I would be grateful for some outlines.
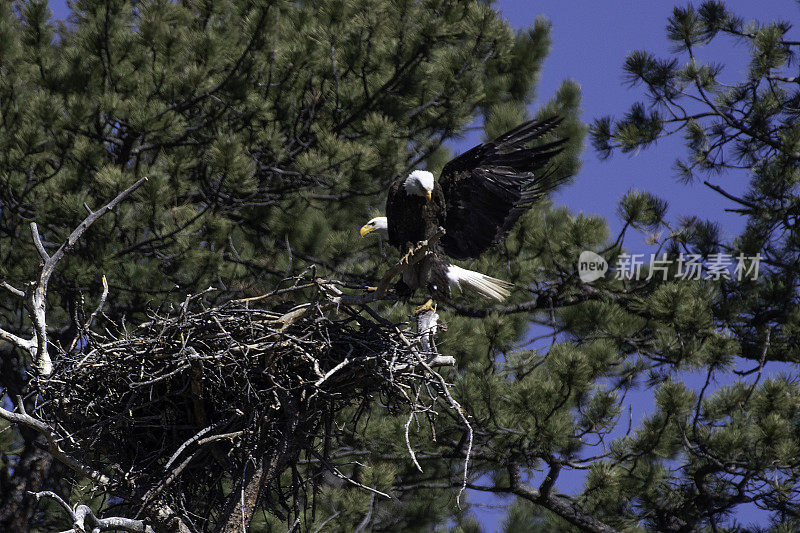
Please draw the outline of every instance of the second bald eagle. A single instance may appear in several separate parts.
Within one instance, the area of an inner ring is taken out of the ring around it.
[[[526,146],[551,132],[561,122],[561,118],[554,117],[544,120],[526,122],[491,141],[474,147],[446,164],[438,181],[427,171],[417,170],[393,183],[389,191],[386,207],[389,242],[403,253],[413,249],[417,243],[432,236],[441,225],[447,232],[439,242],[433,254],[405,271],[403,281],[411,290],[426,286],[434,297],[447,296],[450,287],[465,284],[485,296],[501,299],[508,295],[508,283],[451,265],[444,255],[460,260],[476,258],[491,246],[504,240],[516,222],[537,200],[560,182],[546,166],[560,152],[566,139],[560,139],[534,147]],[[496,285],[500,290],[481,290],[480,284]]]

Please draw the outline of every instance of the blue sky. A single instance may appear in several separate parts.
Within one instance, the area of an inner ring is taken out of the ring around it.
[[[513,27],[521,28],[531,24],[537,15],[542,14],[552,20],[552,50],[545,63],[537,94],[542,101],[552,95],[563,80],[572,79],[581,84],[583,97],[583,120],[588,123],[598,117],[609,114],[619,117],[643,94],[636,88],[630,89],[622,84],[622,63],[629,52],[644,48],[663,57],[670,52],[665,33],[666,22],[674,5],[685,5],[685,2],[628,0],[538,0],[500,0],[496,5]],[[701,214],[719,221],[728,235],[736,234],[742,226],[742,218],[723,211],[729,202],[701,184],[686,186],[676,182],[672,168],[673,160],[685,154],[680,136],[660,141],[657,146],[631,156],[619,154],[602,162],[588,146],[583,159],[583,168],[572,186],[562,189],[555,197],[556,203],[567,205],[572,211],[600,214],[609,220],[613,235],[621,227],[614,214],[618,200],[630,187],[643,189],[669,200],[671,217],[684,214]],[[748,20],[756,18],[762,21],[800,19],[800,10],[793,0],[737,0],[725,2],[734,12]],[[739,79],[746,65],[747,49],[728,42],[701,50],[701,54],[728,65],[724,76]],[[732,176],[722,175],[717,181],[731,187]],[[745,177],[737,176],[735,180],[741,184]]]
[[[544,65],[534,108],[552,96],[563,79],[573,79],[581,85],[583,100],[583,120],[588,123],[603,115],[622,116],[633,102],[644,97],[638,88],[629,88],[623,84],[621,67],[625,58],[632,50],[645,49],[665,58],[670,52],[665,30],[667,19],[675,5],[685,6],[687,2],[627,0],[538,0],[500,0],[495,4],[513,27],[522,28],[532,24],[537,15],[545,15],[552,23],[552,49]],[[631,188],[646,190],[669,201],[668,217],[672,220],[681,215],[698,215],[719,222],[724,237],[737,235],[745,224],[741,217],[724,211],[731,203],[700,183],[688,186],[678,183],[672,168],[673,161],[686,153],[680,136],[659,141],[657,145],[632,155],[616,154],[604,162],[587,146],[583,159],[583,167],[572,185],[559,190],[553,197],[554,203],[568,206],[575,213],[597,214],[607,219],[613,236],[620,230],[621,224],[615,213],[618,200]],[[765,22],[776,20],[800,21],[800,9],[794,0],[731,0],[725,2],[732,11],[747,20],[755,19]],[[723,78],[727,80],[741,79],[747,64],[747,47],[730,41],[706,47],[699,54],[727,65]],[[631,409],[634,427],[653,409],[652,391],[641,390],[629,392],[625,405]],[[498,530],[504,515],[503,509],[487,507],[475,512],[487,532]],[[746,173],[721,175],[709,181],[733,191],[741,190],[747,183]],[[741,523],[766,524],[766,514],[751,506],[742,506],[735,517]],[[582,476],[578,473],[561,475],[557,487],[561,492],[572,493],[580,489]],[[632,252],[651,252],[637,235],[630,235],[624,244]],[[511,500],[476,494],[472,502],[494,506],[510,503]],[[685,374],[681,376],[690,387],[700,390],[705,376],[698,374]],[[478,138],[473,137],[455,147],[459,151],[469,148]],[[773,374],[786,369],[786,365],[774,365],[767,373]],[[714,389],[729,383],[731,378],[719,378]],[[799,32],[794,28],[791,33],[797,39]]]
[[[621,116],[633,102],[643,95],[636,89],[627,89],[622,82],[622,63],[629,52],[643,48],[665,57],[670,51],[664,28],[674,5],[683,5],[687,2],[632,0],[500,0],[494,4],[514,28],[522,28],[532,24],[537,15],[545,15],[553,23],[551,52],[545,62],[534,106],[547,100],[564,79],[573,79],[581,85],[583,96],[583,119],[588,123],[603,115]],[[673,220],[679,215],[700,215],[719,222],[725,236],[734,236],[743,226],[742,218],[724,211],[730,203],[700,183],[688,186],[677,183],[672,170],[672,161],[685,154],[681,137],[661,141],[654,147],[632,155],[617,155],[603,162],[588,147],[583,158],[583,167],[572,185],[556,192],[554,203],[566,205],[575,213],[599,214],[608,220],[613,235],[622,227],[615,214],[617,201],[631,188],[646,190],[670,201],[669,218]],[[730,0],[725,4],[744,19],[800,21],[800,10],[794,0]],[[727,65],[725,76],[729,79],[741,78],[746,64],[747,48],[730,42],[706,48],[701,54]],[[651,394],[646,390],[629,396],[634,424],[652,408]],[[504,514],[501,509],[476,509],[479,518],[487,531],[497,530]],[[746,175],[727,174],[715,178],[714,182],[735,191],[746,185]],[[481,141],[480,132],[471,132],[451,147],[458,153]],[[557,486],[562,492],[574,492],[578,487],[577,477],[565,476]],[[67,12],[65,0],[53,0],[49,3],[57,18],[64,18]],[[506,505],[510,500],[481,496],[472,498],[473,503]],[[641,240],[633,236],[625,244],[630,251],[646,251]],[[763,523],[763,516],[758,516],[745,509],[736,518],[746,522],[753,520]],[[693,383],[700,378],[686,376],[687,382]],[[797,29],[791,32],[796,41],[800,38]]]

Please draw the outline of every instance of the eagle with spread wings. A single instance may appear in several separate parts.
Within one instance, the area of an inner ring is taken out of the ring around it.
[[[549,119],[528,121],[486,143],[476,146],[447,163],[437,181],[429,171],[415,170],[407,177],[396,180],[390,187],[386,205],[386,221],[377,216],[361,229],[362,236],[379,229],[388,230],[388,241],[408,257],[418,242],[428,239],[442,227],[446,232],[436,245],[432,254],[406,270],[403,275],[403,283],[411,292],[425,286],[435,298],[447,297],[454,287],[470,289],[485,297],[501,301],[508,296],[513,285],[505,281],[453,265],[448,259],[464,260],[477,258],[490,247],[504,240],[516,222],[540,198],[566,178],[556,177],[552,160],[563,148],[566,139],[562,138],[534,146],[528,145],[550,134],[562,122],[559,117]]]

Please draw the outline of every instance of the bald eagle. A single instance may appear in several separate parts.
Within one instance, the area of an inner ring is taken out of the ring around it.
[[[510,295],[509,289],[513,287],[511,283],[453,265],[446,261],[442,262],[440,256],[440,261],[436,264],[439,270],[443,271],[447,281],[446,286],[447,291],[456,288],[465,288],[470,289],[488,298],[495,299],[501,301]],[[376,234],[388,240],[388,217],[375,217],[360,228],[362,238],[369,234]],[[416,277],[409,278],[408,274],[404,276],[404,280],[399,289],[400,295],[408,295],[412,292],[411,288],[416,282]]]
[[[437,244],[433,254],[404,271],[403,282],[412,291],[425,286],[435,298],[448,297],[451,287],[463,285],[488,298],[502,300],[509,295],[510,283],[452,265],[446,256],[458,260],[475,259],[490,247],[504,240],[518,219],[543,195],[559,183],[552,178],[552,167],[548,169],[548,163],[561,151],[566,138],[533,147],[526,145],[545,136],[560,124],[561,118],[553,117],[544,120],[526,122],[491,141],[474,147],[446,164],[437,182],[429,171],[416,170],[394,182],[389,189],[386,207],[389,243],[404,253],[411,251],[417,243],[430,237],[442,226],[447,232]]]

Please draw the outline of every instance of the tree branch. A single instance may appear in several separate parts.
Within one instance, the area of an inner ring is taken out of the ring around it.
[[[50,490],[30,494],[36,498],[37,503],[43,498],[50,498],[56,500],[69,516],[73,525],[72,532],[84,532],[88,531],[97,532],[103,531],[118,530],[134,533],[155,533],[153,529],[143,521],[139,520],[119,517],[97,518],[94,514],[91,508],[85,505],[80,505],[73,511],[69,505],[59,496]]]
[[[24,426],[35,431],[45,437],[48,443],[48,451],[58,460],[70,468],[85,475],[101,484],[106,485],[110,483],[110,479],[105,475],[87,466],[80,463],[73,457],[62,450],[57,441],[57,437],[51,427],[45,423],[32,417],[26,413],[22,398],[17,398],[17,406],[19,413],[12,412],[0,407],[0,417],[10,422]]]
[[[82,236],[91,225],[102,216],[113,209],[145,182],[149,178],[143,177],[97,211],[90,211],[88,216],[77,226],[51,257],[45,249],[36,222],[30,223],[33,244],[36,248],[42,262],[36,281],[31,281],[24,293],[3,281],[2,287],[16,295],[24,298],[27,311],[33,324],[34,334],[31,339],[26,340],[0,329],[0,338],[9,342],[30,353],[35,367],[42,376],[49,376],[52,372],[52,361],[49,355],[46,318],[46,299],[48,282],[57,264]],[[107,285],[104,277],[104,292],[101,301],[101,307],[107,293]],[[92,314],[92,318],[100,311],[99,310]]]
[[[23,350],[30,352],[36,345],[35,341],[32,339],[27,340],[15,335],[0,328],[0,340],[4,340],[14,345]]]
[[[24,291],[17,289],[5,281],[1,281],[0,286],[16,296],[21,297],[19,298],[24,298],[25,294]]]
[[[729,199],[754,211],[758,209],[758,206],[741,198],[740,198],[729,193],[720,187],[712,184],[709,182],[704,180],[703,183],[708,187],[717,192],[723,196]]]
[[[563,497],[553,494],[547,486],[547,479],[543,484],[543,488],[547,488],[547,493],[543,493],[526,485],[522,481],[519,466],[511,464],[508,469],[510,484],[510,490],[513,494],[546,508],[569,522],[585,531],[596,533],[618,533],[618,531],[589,515],[578,511],[570,501]]]
[[[47,259],[40,275],[40,282],[46,289],[47,283],[56,265],[63,257],[75,244],[79,240],[89,227],[101,217],[113,209],[149,179],[147,177],[143,177],[118,195],[107,204],[96,211],[91,212],[73,231],[68,238],[49,259]],[[32,231],[34,231],[34,241],[38,241],[37,248],[41,247],[40,254],[47,253],[41,246],[38,234],[35,230],[35,223],[32,223]]]

